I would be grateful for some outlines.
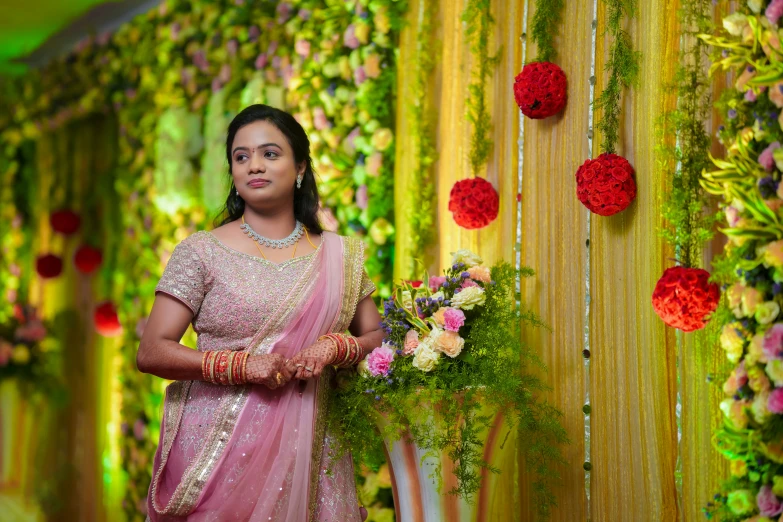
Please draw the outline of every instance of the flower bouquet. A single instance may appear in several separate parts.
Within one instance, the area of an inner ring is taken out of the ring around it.
[[[385,441],[399,491],[401,487],[400,471],[394,460],[398,445],[413,444],[416,473],[430,465],[429,475],[415,480],[435,484],[439,493],[448,483],[447,495],[471,503],[476,492],[491,487],[486,477],[515,461],[513,457],[503,454],[519,434],[525,441],[524,450],[534,478],[535,503],[543,517],[555,502],[547,484],[558,477],[553,465],[561,461],[559,445],[568,441],[557,410],[539,397],[548,388],[540,376],[543,364],[523,342],[521,326],[544,327],[534,313],[521,309],[517,288],[520,278],[534,274],[529,268],[518,271],[506,263],[485,267],[480,257],[466,249],[454,253],[452,263],[442,276],[432,276],[423,281],[406,281],[395,288],[392,297],[385,302],[382,326],[386,333],[383,345],[371,352],[354,373],[338,374],[338,387],[331,396],[330,419],[344,449],[350,450],[358,461],[376,461]],[[398,492],[404,504],[408,492]]]

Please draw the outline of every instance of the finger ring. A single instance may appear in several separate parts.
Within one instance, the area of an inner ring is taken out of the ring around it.
[[[279,372],[277,372],[275,376],[278,386],[279,385],[282,383],[282,374]]]
[[[305,366],[303,364],[299,363],[297,364],[296,365],[297,368]]]
[[[313,370],[312,368],[305,366],[305,370],[309,372],[312,372]]]

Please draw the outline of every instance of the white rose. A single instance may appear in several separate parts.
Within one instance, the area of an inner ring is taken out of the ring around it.
[[[367,359],[365,357],[357,366],[357,370],[360,376],[367,378],[371,377],[372,375],[370,371],[369,370]]]
[[[474,287],[468,287],[464,288],[451,299],[450,303],[452,307],[464,310],[472,310],[476,305],[480,306],[484,305],[486,298],[483,288],[476,286]]]
[[[753,13],[758,14],[760,13],[763,6],[763,0],[748,0],[747,3],[748,6]]]
[[[780,311],[780,306],[774,301],[768,301],[757,306],[755,314],[755,318],[758,323],[764,325],[771,323],[778,315]]]
[[[760,424],[764,424],[770,415],[767,405],[769,397],[769,393],[757,393],[751,405],[751,411],[755,420]]]
[[[440,357],[440,353],[433,350],[433,342],[429,336],[422,341],[414,352],[414,357],[412,363],[413,366],[425,372],[429,372],[434,369]]]
[[[748,24],[747,16],[738,12],[736,12],[723,19],[723,26],[732,36],[741,36],[745,28]]]
[[[465,249],[461,249],[457,251],[452,253],[452,265],[459,263],[463,263],[467,266],[464,268],[470,268],[482,264],[482,259],[476,254],[469,250]]]
[[[439,290],[431,295],[430,298],[434,300],[441,298],[445,299],[445,296],[443,292]]]

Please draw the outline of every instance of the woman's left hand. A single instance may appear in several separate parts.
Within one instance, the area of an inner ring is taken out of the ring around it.
[[[333,342],[327,339],[317,341],[301,351],[291,359],[287,361],[290,371],[295,373],[293,378],[302,380],[319,377],[325,366],[332,363],[336,356],[336,348]]]

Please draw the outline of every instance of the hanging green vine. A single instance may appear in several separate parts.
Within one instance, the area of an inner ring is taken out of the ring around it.
[[[435,214],[435,190],[431,168],[437,158],[437,149],[435,143],[435,115],[428,94],[429,78],[434,68],[437,57],[432,51],[436,16],[439,4],[434,0],[426,3],[416,38],[416,67],[412,91],[413,103],[409,106],[411,126],[410,131],[415,150],[416,165],[412,168],[413,176],[411,180],[412,188],[407,210],[407,217],[410,224],[411,248],[412,253],[422,253],[431,241],[434,228]],[[413,256],[408,256],[407,275],[412,276],[415,272],[415,260]]]
[[[557,28],[562,16],[562,11],[565,4],[565,0],[537,0],[535,12],[533,16],[531,36],[533,41],[536,43],[538,53],[535,61],[544,62],[551,62],[557,54],[553,44],[554,39],[557,35]]]
[[[601,110],[602,115],[597,126],[603,138],[601,149],[603,153],[614,153],[619,137],[619,121],[621,109],[620,102],[623,89],[634,85],[637,80],[640,67],[641,53],[632,49],[632,43],[630,35],[621,27],[624,17],[633,18],[636,12],[637,0],[603,0],[606,5],[606,31],[611,37],[612,43],[605,69],[609,74],[606,86],[600,96],[594,101],[594,109]]]
[[[491,75],[491,68],[499,63],[502,49],[498,49],[497,53],[491,57],[489,53],[489,39],[494,19],[491,13],[491,0],[469,0],[462,16],[462,21],[467,24],[466,32],[474,65],[473,69],[472,80],[468,88],[469,96],[467,102],[467,116],[469,121],[473,126],[473,131],[469,156],[472,173],[475,177],[482,165],[487,161],[492,149],[492,141],[490,137],[490,132],[492,124],[487,105],[486,94],[486,81]]]
[[[703,244],[712,237],[717,217],[703,212],[708,205],[707,196],[700,183],[702,170],[711,168],[709,156],[711,141],[703,122],[708,120],[712,109],[710,91],[711,84],[703,64],[709,57],[708,45],[697,35],[711,32],[712,25],[711,14],[712,0],[690,0],[684,2],[679,14],[683,45],[680,52],[679,63],[672,84],[666,86],[667,90],[676,92],[678,100],[676,109],[663,115],[658,128],[658,154],[667,177],[671,179],[671,186],[662,205],[662,215],[670,225],[661,232],[664,239],[675,247],[677,260],[683,267],[698,266]],[[671,136],[676,136],[677,143],[665,142]]]

